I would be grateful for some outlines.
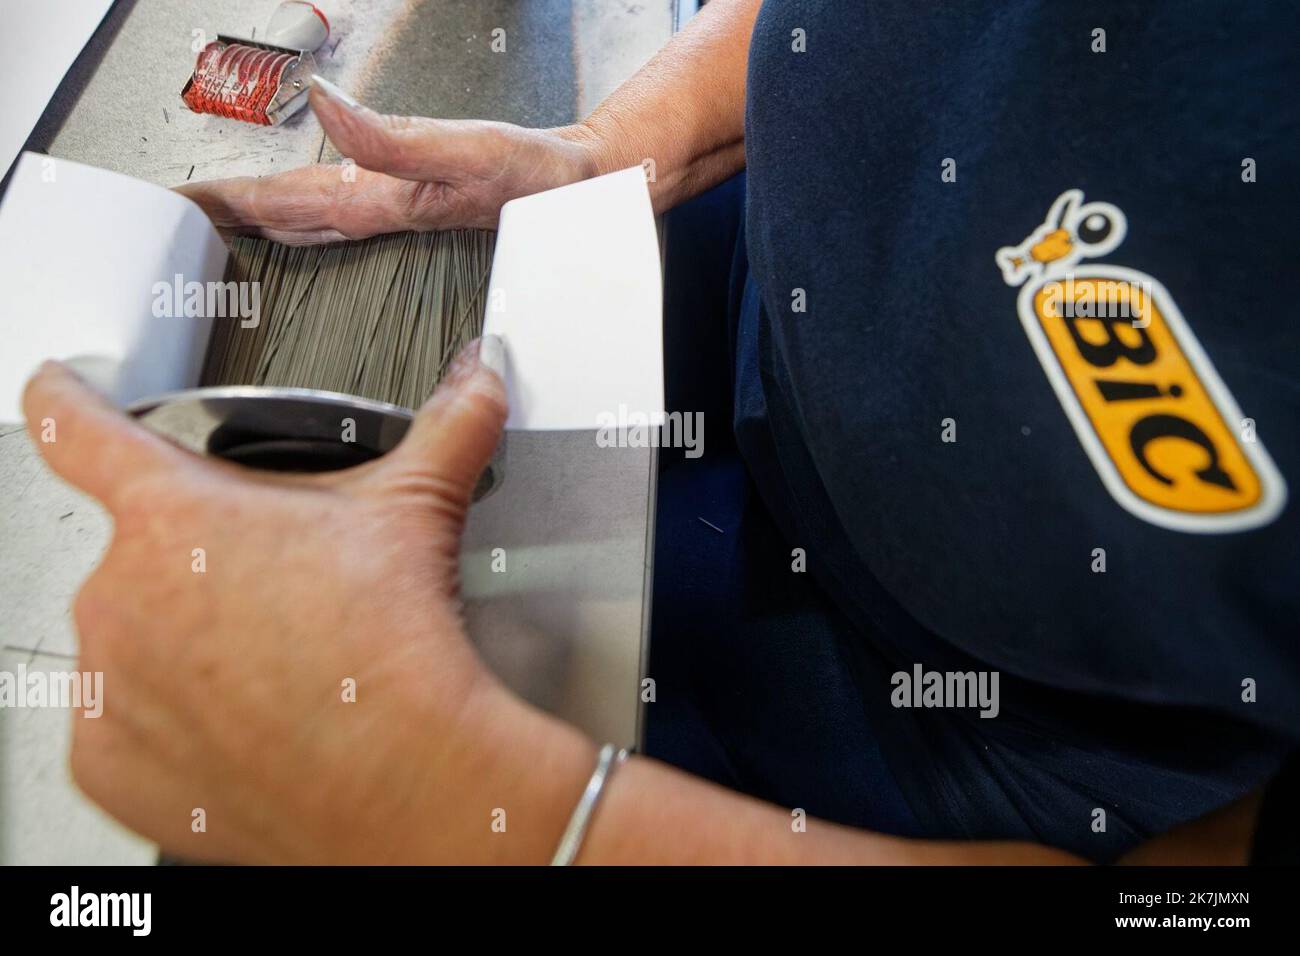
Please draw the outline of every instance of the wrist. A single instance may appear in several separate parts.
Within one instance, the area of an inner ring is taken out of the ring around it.
[[[569,144],[581,151],[587,172],[578,178],[590,178],[640,165],[644,168],[655,212],[661,213],[713,186],[745,168],[743,137],[713,142],[713,137],[692,133],[686,127],[673,137],[657,136],[623,111],[603,105],[583,121],[555,131]]]
[[[586,120],[556,128],[549,131],[562,142],[570,161],[573,177],[571,181],[578,181],[591,178],[623,168],[615,162],[615,153],[607,135]]]
[[[419,814],[429,830],[412,850],[418,862],[448,862],[474,864],[543,865],[550,860],[594,767],[598,747],[577,729],[529,705],[500,683],[495,676],[485,671],[463,704],[456,724],[445,744],[443,755]]]

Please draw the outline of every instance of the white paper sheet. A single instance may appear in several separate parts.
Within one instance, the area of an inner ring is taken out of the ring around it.
[[[114,0],[0,0],[0,177],[7,173],[68,70],[112,5]]]
[[[17,165],[0,209],[0,422],[21,422],[20,395],[26,379],[44,359],[80,359],[80,369],[94,373],[95,383],[121,405],[149,395],[197,384],[212,319],[154,312],[160,284],[220,282],[228,252],[200,207],[172,191],[119,174],[26,152]]]
[[[200,208],[175,193],[129,177],[35,154],[22,156],[0,210],[0,392],[0,421],[18,421],[22,383],[47,358],[76,359],[83,370],[97,369],[96,384],[120,404],[196,383],[210,327],[210,319],[153,316],[157,283],[219,282],[225,267],[226,248]],[[505,342],[511,430],[572,430],[657,424],[663,421],[662,305],[659,251],[649,194],[641,167],[634,168],[513,201],[503,206],[487,301],[485,331],[501,335]]]
[[[502,335],[506,348],[510,410],[507,428],[514,430],[597,429],[606,415],[635,427],[640,416],[652,425],[663,420],[662,295],[659,249],[651,204],[643,169],[633,168],[512,201],[503,206],[489,289],[484,332]]]

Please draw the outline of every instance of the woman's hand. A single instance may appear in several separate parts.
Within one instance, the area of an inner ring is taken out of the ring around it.
[[[199,203],[221,231],[259,235],[292,245],[361,238],[394,231],[496,227],[501,206],[508,200],[638,165],[646,167],[654,210],[664,211],[730,177],[744,167],[744,97],[748,43],[761,0],[714,0],[633,77],[612,93],[581,123],[554,129],[531,129],[495,122],[385,116],[363,107],[325,80],[314,79],[309,103],[338,151],[355,164],[317,165],[266,177],[249,177],[181,185],[178,191]]]
[[[185,858],[239,862],[546,860],[589,771],[595,746],[514,698],[488,673],[465,637],[456,593],[460,537],[473,486],[493,452],[507,411],[502,381],[469,347],[394,452],[355,469],[312,477],[259,472],[184,452],[125,417],[60,365],[48,364],[28,384],[24,407],[37,445],[55,472],[102,501],[115,521],[111,547],[74,602],[83,671],[103,673],[102,717],[75,717],[71,762],[75,780],[87,794],[125,824]],[[517,761],[548,767],[552,789],[519,797]],[[492,834],[493,810],[509,808],[509,839]]]
[[[588,178],[599,171],[597,139],[582,125],[544,130],[478,120],[447,120],[383,115],[361,106],[327,81],[315,80],[309,102],[333,144],[352,164],[310,166],[266,177],[248,177],[182,185],[176,189],[199,204],[222,231],[260,235],[291,245],[361,238],[393,231],[496,227],[501,206],[509,200]]]

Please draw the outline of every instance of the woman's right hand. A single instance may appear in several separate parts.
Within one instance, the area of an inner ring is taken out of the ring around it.
[[[245,177],[181,185],[176,190],[199,204],[222,232],[256,235],[293,245],[362,238],[395,231],[496,227],[501,206],[508,200],[586,179],[600,172],[596,136],[582,125],[550,129],[531,129],[498,122],[386,116],[362,106],[331,84],[317,79],[310,93],[310,103],[332,143],[352,164],[315,165],[264,177]]]

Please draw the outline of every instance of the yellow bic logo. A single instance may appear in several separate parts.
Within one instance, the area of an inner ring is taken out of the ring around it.
[[[1102,256],[1120,245],[1128,228],[1124,214],[1110,203],[1084,202],[1080,190],[1069,190],[1056,200],[1046,222],[1019,246],[1000,249],[995,257],[1007,283],[1022,286],[1017,305],[1023,326],[1077,434],[1109,491],[1130,513],[1162,527],[1188,532],[1228,532],[1257,527],[1274,519],[1285,504],[1286,486],[1260,441],[1250,432],[1236,403],[1163,286],[1148,275],[1110,264],[1074,267],[1081,259]]]

